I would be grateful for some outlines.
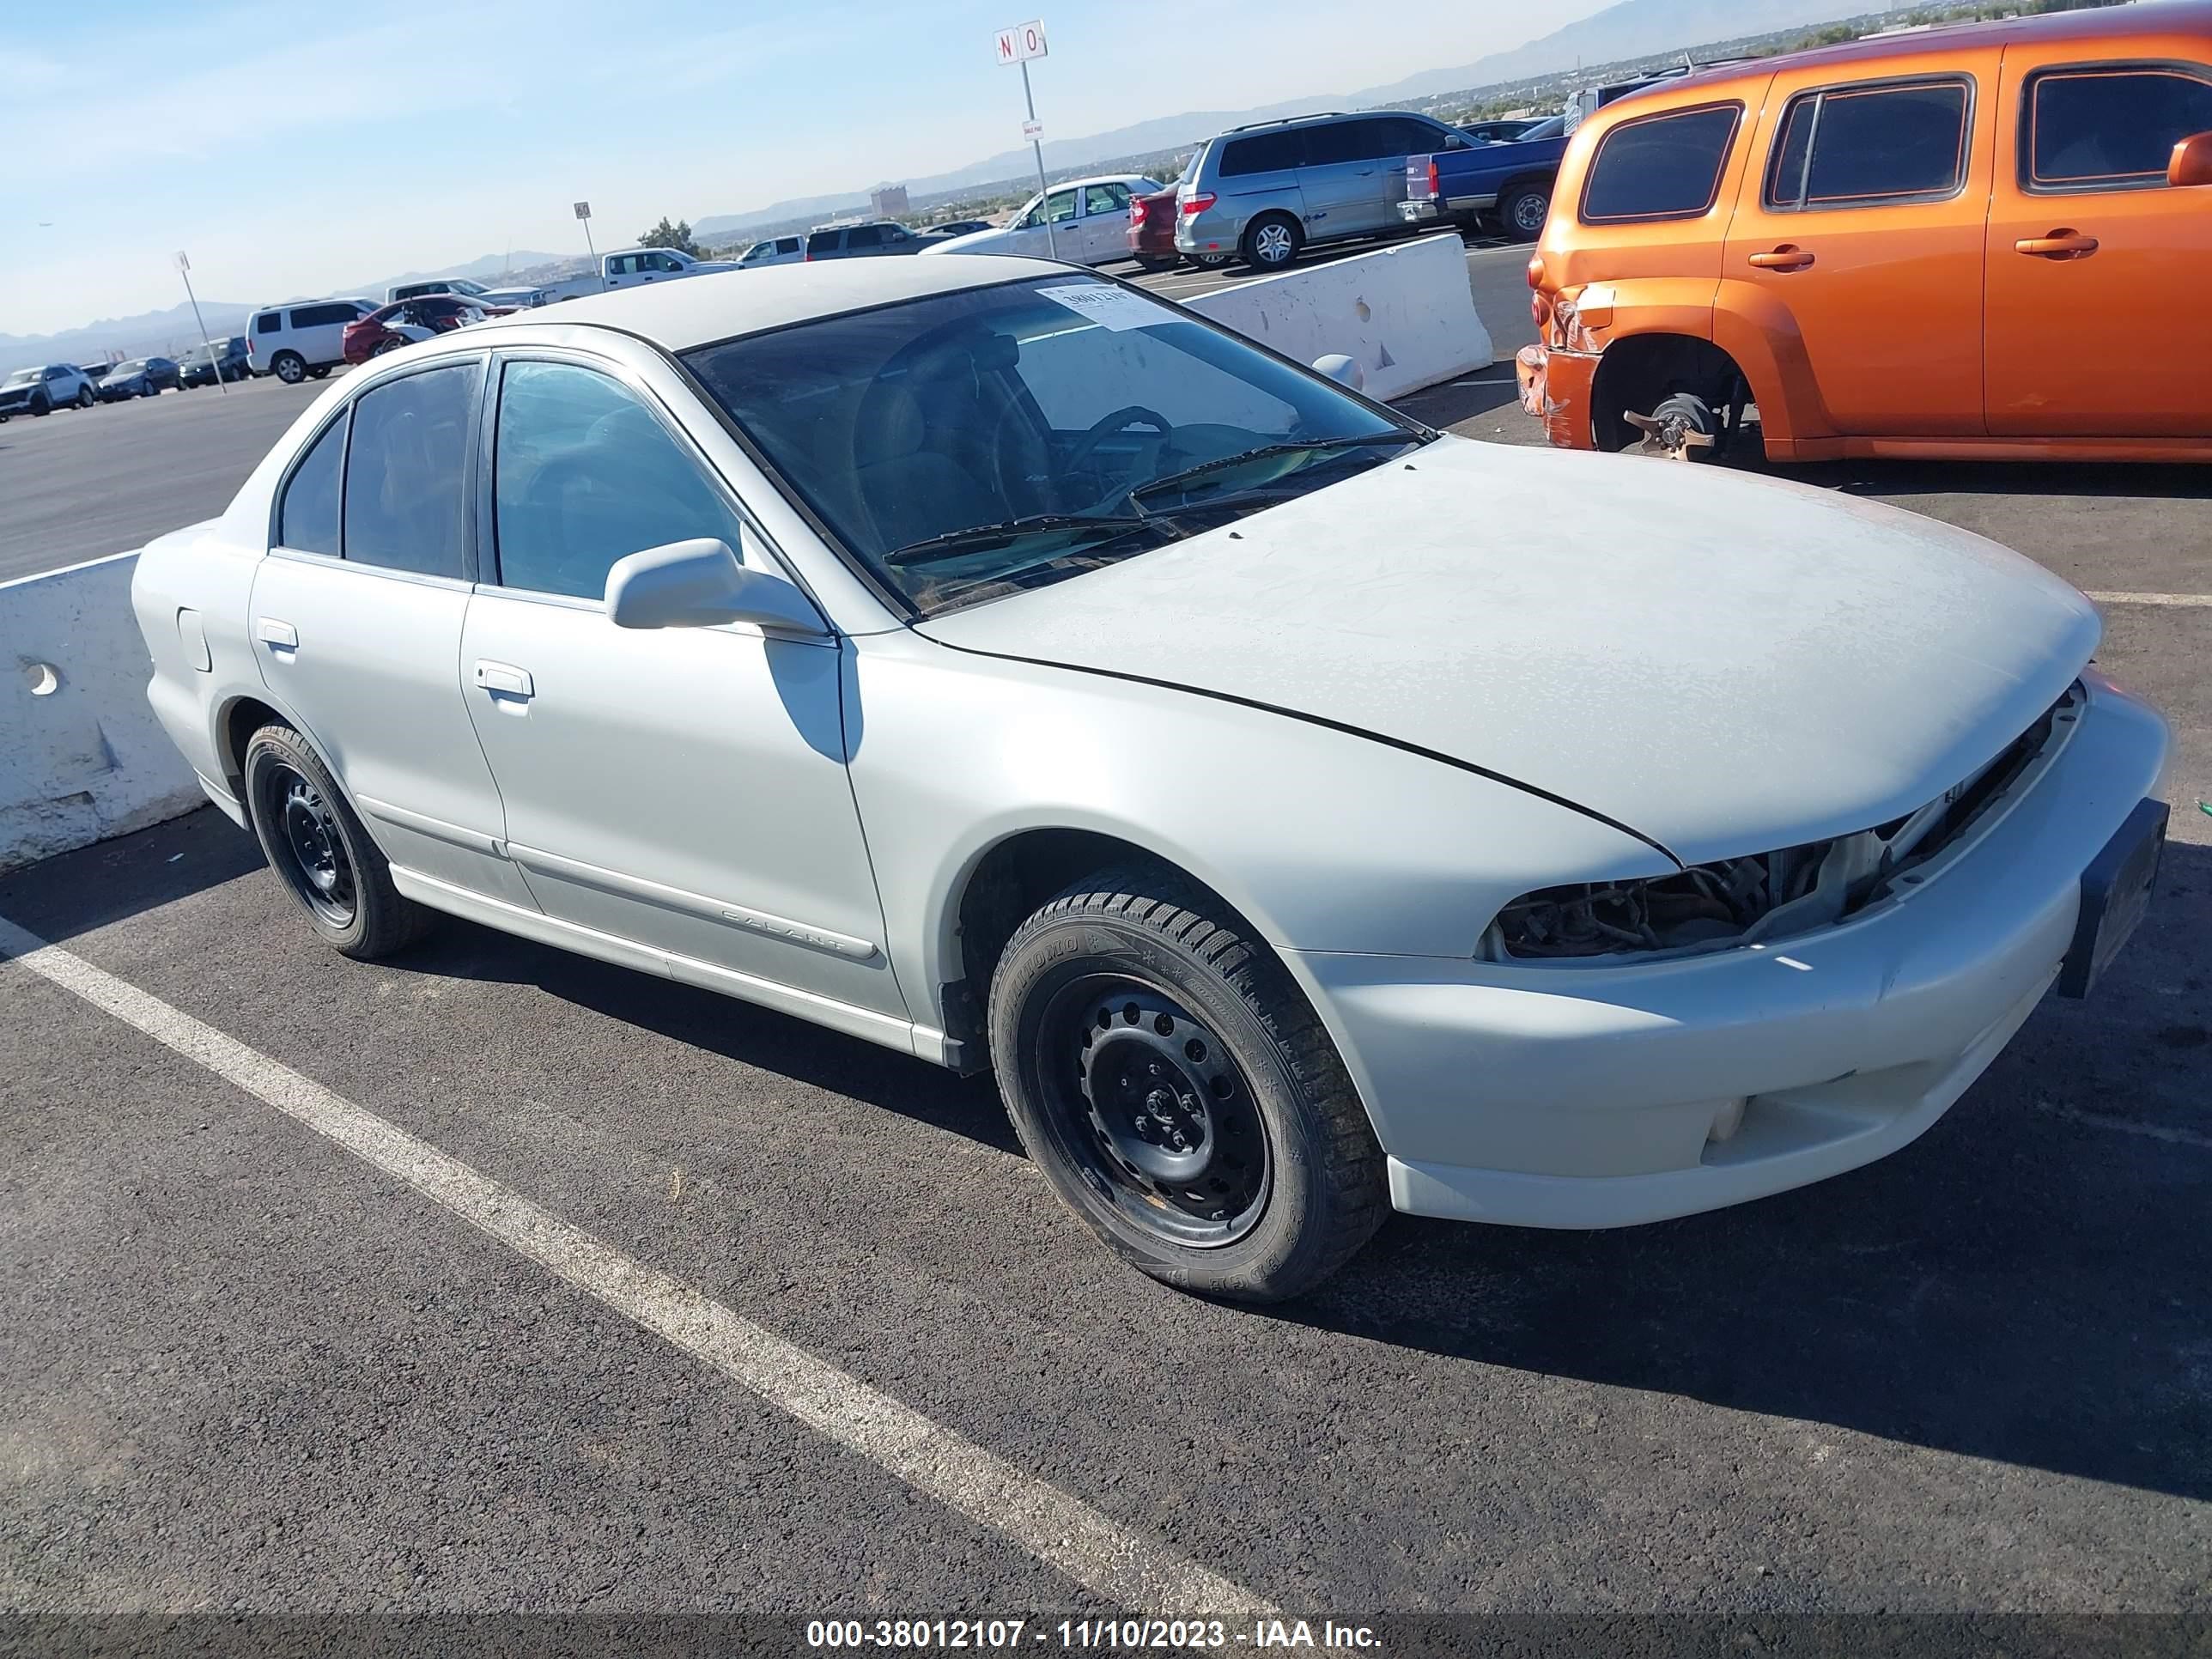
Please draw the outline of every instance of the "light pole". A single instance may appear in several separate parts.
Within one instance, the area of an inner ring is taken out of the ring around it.
[[[222,358],[216,352],[208,335],[189,277],[189,260],[185,251],[179,250],[174,256],[174,263],[182,278],[201,337],[202,344],[209,351],[220,395],[227,395],[228,386],[223,375]]]

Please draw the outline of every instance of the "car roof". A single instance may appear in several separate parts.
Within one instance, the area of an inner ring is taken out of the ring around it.
[[[1856,65],[1936,53],[1954,47],[2110,40],[2212,33],[2212,0],[2154,0],[2151,3],[1958,23],[1887,34],[1770,57],[1734,60],[1700,68],[1659,83],[1670,94],[1690,86],[1708,88],[1749,76],[1763,81],[1775,72],[1805,66]]]
[[[572,324],[611,327],[644,338],[672,353],[736,336],[887,303],[993,285],[999,282],[1066,274],[1036,260],[1008,256],[973,255],[959,258],[866,258],[776,265],[744,272],[718,272],[671,283],[635,287],[565,301],[553,310],[535,310],[490,319],[469,331],[478,338],[487,331]]]

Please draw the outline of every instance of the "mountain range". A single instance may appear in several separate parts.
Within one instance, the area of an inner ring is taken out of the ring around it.
[[[1426,70],[1395,82],[1339,94],[1323,93],[1248,109],[1195,111],[1148,119],[1089,137],[1046,142],[1042,155],[1048,172],[1061,172],[1116,158],[1158,153],[1194,143],[1231,126],[1322,109],[1374,108],[1444,92],[1507,84],[1519,78],[1651,55],[1710,42],[1834,20],[1854,8],[1838,0],[1620,0],[1618,3],[1518,47],[1466,64]],[[694,222],[695,234],[714,237],[762,225],[866,208],[865,190],[785,200],[758,210],[707,216]],[[950,172],[904,180],[913,198],[1031,175],[1036,161],[1027,149],[1010,149]]]

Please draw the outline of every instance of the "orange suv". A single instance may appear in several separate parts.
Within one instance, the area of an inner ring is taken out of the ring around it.
[[[1864,456],[2171,460],[2212,458],[2212,3],[2171,0],[1902,33],[1702,71],[1615,101],[1584,122],[1564,160],[1530,276],[1540,341],[1517,361],[1522,402],[1555,446],[1698,455],[1723,452],[1753,408],[1769,459],[1801,461]]]

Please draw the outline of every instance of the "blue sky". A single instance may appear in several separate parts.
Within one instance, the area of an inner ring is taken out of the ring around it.
[[[187,248],[201,296],[250,304],[518,248],[581,251],[570,202],[590,198],[600,245],[625,242],[662,214],[690,219],[960,166],[1018,143],[1019,77],[991,59],[993,31],[1042,10],[1053,55],[1034,67],[1040,114],[1051,137],[1073,137],[1185,109],[1235,107],[1377,83],[1517,44],[1596,9],[1599,0],[1461,0],[1451,7],[1378,11],[1334,0],[407,0],[356,7],[169,0],[10,0],[0,8],[0,104],[9,114],[0,150],[0,334],[37,334],[175,304],[183,296],[170,255]]]

